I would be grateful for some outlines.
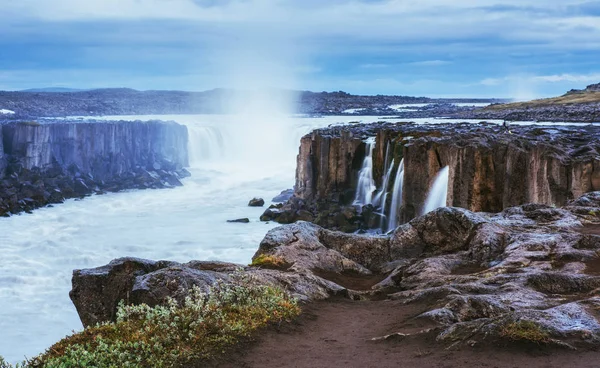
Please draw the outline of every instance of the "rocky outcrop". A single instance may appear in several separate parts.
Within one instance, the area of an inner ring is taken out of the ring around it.
[[[256,282],[278,285],[305,302],[341,294],[352,299],[387,298],[415,305],[413,318],[398,326],[396,336],[404,338],[416,334],[434,334],[439,341],[447,345],[466,344],[499,340],[519,340],[572,347],[600,345],[600,296],[600,235],[600,212],[600,191],[584,196],[562,208],[536,204],[519,205],[496,214],[476,213],[461,208],[441,208],[411,221],[385,236],[347,234],[328,230],[307,222],[299,222],[272,229],[265,237],[253,258],[252,266],[244,267],[244,273]],[[85,325],[114,319],[115,310],[120,300],[130,303],[161,304],[168,296],[180,302],[193,285],[205,290],[217,280],[227,280],[230,274],[242,266],[227,263],[193,262],[183,264],[124,258],[99,268],[74,271],[71,297]]]
[[[48,124],[30,123],[16,123],[1,125],[2,139],[0,162],[5,162],[4,175],[0,177],[0,215],[30,210],[48,204],[61,202],[68,198],[79,197],[91,194],[126,189],[161,188],[181,185],[180,179],[188,174],[184,167],[188,165],[187,148],[187,128],[175,123],[157,122],[97,122],[59,122]],[[0,163],[0,174],[3,167]]]
[[[581,127],[547,126],[513,126],[510,132],[495,124],[452,124],[430,125],[377,123],[368,125],[338,127],[318,130],[302,138],[297,167],[295,193],[293,198],[268,219],[277,221],[290,222],[298,218],[299,210],[308,211],[317,224],[330,228],[353,231],[379,222],[367,219],[364,214],[383,213],[389,210],[394,174],[386,189],[382,188],[383,168],[393,159],[395,163],[392,172],[396,172],[399,164],[403,159],[404,177],[402,189],[402,205],[397,215],[402,223],[420,215],[433,181],[442,167],[449,166],[447,205],[476,211],[495,212],[523,203],[537,203],[556,206],[561,206],[584,193],[600,189],[600,146],[597,142],[600,137],[600,128],[592,126]],[[379,191],[389,192],[387,203],[374,203],[374,207],[353,212],[346,207],[351,206],[356,192],[358,173],[365,155],[367,137],[376,137],[373,159],[373,178]]]

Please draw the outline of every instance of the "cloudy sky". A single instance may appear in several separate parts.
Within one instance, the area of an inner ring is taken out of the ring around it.
[[[474,96],[528,98],[561,94],[571,88],[581,88],[600,80],[600,1],[544,0],[244,0],[0,0],[0,89],[11,90],[50,86],[75,88],[128,87],[139,89],[178,89],[199,91],[220,87],[252,88],[277,87],[318,91],[344,90],[351,93],[444,96]]]

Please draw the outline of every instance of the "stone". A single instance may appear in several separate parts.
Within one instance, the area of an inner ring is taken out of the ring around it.
[[[545,344],[574,347],[600,347],[600,263],[597,252],[600,248],[600,237],[584,233],[587,226],[600,227],[600,219],[576,213],[573,208],[600,210],[592,200],[598,194],[589,194],[559,209],[534,203],[509,208],[497,214],[477,213],[457,208],[440,208],[399,227],[389,235],[351,234],[329,230],[309,222],[301,221],[271,229],[265,236],[253,258],[253,266],[243,268],[245,274],[255,282],[280,286],[305,303],[336,295],[352,299],[387,298],[414,305],[420,312],[415,318],[397,326],[397,335],[412,333],[421,325],[427,333],[435,333],[437,341],[446,345],[475,344],[500,340],[511,343],[510,328],[539,330]],[[185,264],[124,258],[99,268],[74,271],[71,297],[85,325],[113,319],[118,302],[160,304],[170,297],[180,302],[194,285],[210,292],[210,286],[221,280],[227,281],[241,266],[227,263],[194,261]],[[358,281],[375,280],[366,287],[359,287]]]
[[[294,190],[292,189],[287,189],[283,191],[278,195],[272,199],[272,202],[277,203],[282,203],[287,201],[293,196],[294,192]]]
[[[228,223],[248,223],[251,221],[247,218],[241,218],[239,219],[231,220],[227,220]]]
[[[248,206],[253,207],[260,207],[264,206],[265,203],[263,199],[261,198],[254,198],[249,201]]]

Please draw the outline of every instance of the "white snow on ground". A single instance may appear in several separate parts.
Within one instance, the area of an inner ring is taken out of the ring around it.
[[[420,111],[417,109],[430,105],[429,103],[423,103],[421,104],[406,104],[390,105],[389,108],[395,110],[399,112],[405,112]]]
[[[15,114],[15,112],[10,110],[4,109],[0,109],[0,114]]]
[[[357,113],[366,109],[362,108],[355,108],[353,109],[348,109],[343,111],[342,113],[348,114],[352,114]]]
[[[485,107],[490,105],[490,103],[453,103],[453,105],[460,107]]]

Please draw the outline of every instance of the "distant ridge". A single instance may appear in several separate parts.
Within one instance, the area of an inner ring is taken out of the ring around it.
[[[58,93],[65,92],[63,93],[72,92],[77,92],[86,91],[90,89],[79,89],[60,87],[46,87],[44,88],[36,88],[21,90],[19,92],[43,93],[45,92]]]
[[[461,113],[458,117],[462,118],[485,119],[499,119],[513,121],[539,121],[562,122],[584,122],[593,123],[600,122],[600,83],[588,85],[585,89],[573,89],[560,96],[533,100],[524,102],[517,102],[505,104],[494,104],[479,110]]]
[[[260,103],[268,103],[271,98],[275,109],[277,101],[289,99],[297,108],[296,113],[314,115],[367,115],[398,116],[415,118],[437,116],[447,116],[451,113],[473,108],[451,105],[455,103],[495,103],[507,101],[496,99],[435,98],[385,95],[367,96],[350,94],[342,91],[330,92],[318,92],[283,90],[251,91],[224,89],[216,89],[200,92],[148,90],[140,91],[128,88],[111,88],[80,90],[58,87],[28,89],[24,91],[0,91],[0,108],[15,111],[14,118],[116,115],[208,114],[230,113],[227,107],[231,100],[252,102],[255,92],[259,92]],[[405,112],[392,107],[406,104],[423,104],[422,108]]]

